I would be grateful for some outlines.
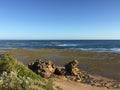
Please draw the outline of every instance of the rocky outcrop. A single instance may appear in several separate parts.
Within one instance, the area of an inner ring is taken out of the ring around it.
[[[90,85],[91,83],[91,86],[101,87],[105,87],[109,89],[118,89],[119,88],[120,90],[120,81],[119,83],[115,81],[113,81],[101,79],[100,80],[96,79],[92,78],[94,79],[92,79]]]
[[[90,81],[89,77],[90,79],[89,75],[79,70],[77,66],[78,66],[78,61],[76,60],[72,61],[65,65],[65,67],[55,66],[51,61],[47,61],[37,60],[36,61],[28,65],[29,68],[36,73],[41,76],[45,78],[49,78],[50,77],[54,74],[55,75],[65,76],[69,79],[73,80],[77,82],[86,82],[87,81],[88,83],[88,79]]]
[[[77,60],[73,60],[75,61],[69,62],[69,63],[65,65],[66,71],[66,73],[70,75],[74,75],[74,76],[78,74],[79,70],[77,67],[79,62]]]
[[[50,61],[46,61],[36,60],[36,61],[28,65],[29,68],[36,73],[41,76],[45,78],[49,78],[53,75],[56,76],[54,75],[58,76],[62,76],[69,80],[75,81],[79,83],[83,83],[88,84],[92,86],[101,87],[112,88],[116,89],[120,88],[120,83],[114,81],[114,82],[109,80],[99,79],[101,80],[96,79],[92,76],[84,71],[81,70],[77,67],[79,63],[77,60],[72,61],[65,65],[65,67],[56,66]]]
[[[48,78],[52,76],[55,70],[55,65],[50,61],[46,61],[36,60],[36,61],[28,65],[29,68],[36,73],[41,76],[45,78]]]
[[[59,75],[65,75],[66,74],[66,70],[65,67],[63,67],[57,66],[55,70],[54,74]]]

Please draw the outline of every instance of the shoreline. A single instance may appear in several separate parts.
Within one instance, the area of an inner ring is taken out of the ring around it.
[[[50,60],[54,62],[52,63],[56,63],[55,64],[60,66],[65,64],[65,63],[76,59],[79,60],[80,65],[79,66],[80,69],[84,70],[93,75],[97,75],[113,79],[120,81],[120,77],[119,79],[120,74],[119,71],[120,73],[119,67],[120,69],[120,63],[117,62],[119,62],[120,55],[115,53],[111,53],[95,52],[88,52],[76,50],[62,49],[11,49],[4,52],[0,52],[1,53],[7,53],[13,55],[15,57],[21,62],[25,65],[29,65],[27,64],[33,61],[37,58],[39,58],[43,60]]]
[[[107,53],[110,54],[108,53],[115,54],[120,54],[120,51],[117,49],[120,49],[120,48],[109,48],[107,52],[106,50],[98,51],[101,49],[107,49],[105,48],[68,48],[64,47],[60,48],[51,48],[47,47],[45,48],[2,48],[1,47],[0,52],[5,52],[11,50],[23,49],[26,50],[35,50],[39,49],[37,50],[42,49],[52,49],[65,50],[70,50],[84,52],[97,53]],[[90,49],[99,49],[97,50],[88,50]],[[114,51],[114,49],[115,49],[115,50]],[[113,51],[112,52],[112,50],[113,50]]]

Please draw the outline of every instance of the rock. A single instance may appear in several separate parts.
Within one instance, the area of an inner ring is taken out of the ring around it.
[[[36,73],[39,74],[40,74],[41,71],[39,70],[38,69]]]
[[[77,75],[79,70],[77,67],[72,68],[72,71],[71,71],[73,75]]]
[[[114,84],[113,87],[114,88],[119,88],[119,85],[118,84]]]
[[[78,63],[78,61],[76,60],[73,61],[65,65],[66,70],[67,74],[72,75],[77,75],[77,74],[79,70],[77,67]]]
[[[80,83],[81,81],[82,83],[82,79],[80,78],[81,79],[76,79],[76,82]]]
[[[59,75],[65,75],[66,71],[64,67],[56,67],[54,74]]]
[[[113,83],[108,83],[104,86],[109,89],[113,87]]]
[[[32,69],[32,67],[33,69],[32,64],[28,64],[28,68]]]
[[[82,82],[83,80],[79,74],[75,76],[77,77],[76,78],[75,81],[78,82]]]
[[[76,81],[76,77],[74,76],[68,76],[70,75],[66,76],[67,79],[72,81]]]
[[[47,61],[37,60],[36,61],[28,65],[28,69],[29,68],[37,74],[45,78],[47,78],[51,77],[55,70],[55,66],[51,61]]]
[[[89,76],[89,74],[87,74],[87,73],[80,70],[77,68],[78,65],[78,61],[77,60],[75,60],[65,65],[66,71],[67,74],[65,74],[70,76],[68,79],[70,79],[70,80],[75,80],[76,82],[80,82],[80,83],[86,83],[86,84],[90,84],[92,79],[93,79]],[[73,79],[73,77],[74,77],[75,79]],[[72,77],[72,76],[74,76]],[[72,78],[72,79],[71,78]]]

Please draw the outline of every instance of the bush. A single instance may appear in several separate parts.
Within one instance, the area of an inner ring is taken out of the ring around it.
[[[34,78],[34,80],[28,77],[18,77],[17,74],[19,74],[15,71],[11,71],[10,73],[4,72],[1,74],[0,79],[0,90],[45,90],[42,88],[45,84],[40,81],[41,80],[35,80]]]
[[[4,55],[0,55],[0,90],[53,90],[53,85],[51,81],[47,82],[41,77],[34,73],[29,69],[19,62],[14,58],[11,56],[6,54]]]

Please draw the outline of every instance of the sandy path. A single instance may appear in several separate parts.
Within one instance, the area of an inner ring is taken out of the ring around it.
[[[78,83],[75,82],[62,79],[55,79],[54,84],[56,85],[54,86],[59,86],[64,90],[119,90],[117,89],[110,89],[99,87],[92,87],[94,86],[84,84]]]

